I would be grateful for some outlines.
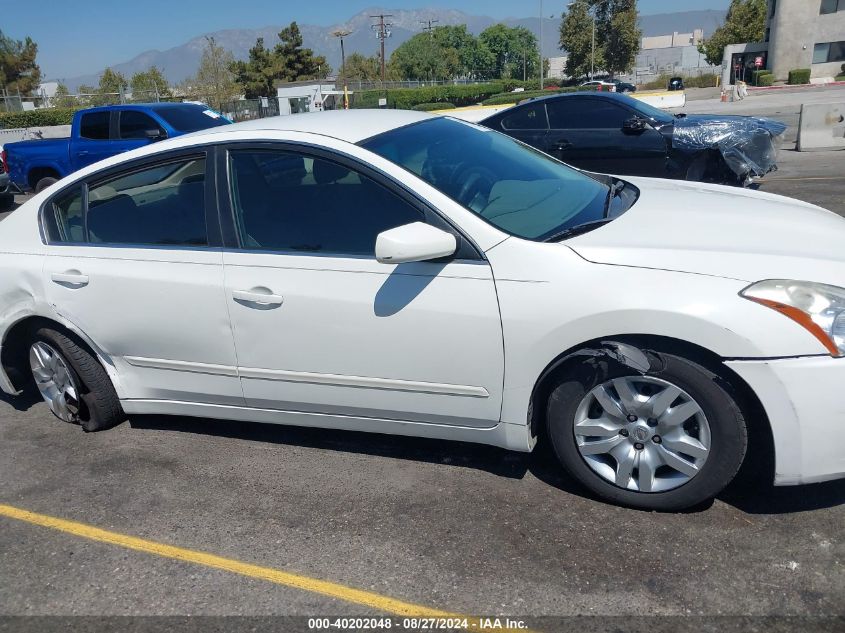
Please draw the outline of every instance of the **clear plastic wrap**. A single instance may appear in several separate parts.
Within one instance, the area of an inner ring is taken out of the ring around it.
[[[777,155],[787,126],[781,122],[766,118],[720,116],[704,117],[677,118],[674,125],[673,146],[679,149],[689,150],[716,149],[720,152],[729,168],[740,177],[762,176],[777,168]]]

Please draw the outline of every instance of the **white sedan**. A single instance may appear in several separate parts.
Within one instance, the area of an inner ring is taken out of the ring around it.
[[[134,414],[173,414],[454,439],[531,452],[537,442],[549,441],[564,469],[596,494],[620,504],[655,509],[681,509],[719,494],[749,455],[773,457],[775,484],[798,484],[845,477],[845,406],[839,390],[845,382],[845,220],[819,207],[775,195],[702,184],[584,174],[495,131],[453,119],[400,111],[341,111],[258,120],[173,139],[103,161],[67,177],[31,199],[0,224],[0,388],[15,395],[34,383],[56,417],[91,431],[107,428]]]

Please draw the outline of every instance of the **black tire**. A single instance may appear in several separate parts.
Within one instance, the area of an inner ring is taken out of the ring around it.
[[[47,327],[36,330],[31,342],[42,341],[47,343],[61,354],[80,388],[79,425],[87,432],[99,431],[111,428],[122,422],[126,417],[112,383],[108,375],[96,357],[66,334]]]
[[[624,489],[604,479],[586,464],[578,449],[573,428],[577,407],[588,392],[608,379],[628,375],[638,375],[635,371],[620,367],[614,370],[603,366],[599,370],[585,371],[565,377],[552,392],[547,403],[547,431],[556,456],[567,472],[595,494],[611,502],[631,507],[663,511],[678,511],[700,504],[715,497],[735,476],[743,461],[747,446],[747,429],[741,410],[716,375],[696,363],[679,356],[660,353],[661,366],[645,375],[668,381],[686,392],[699,404],[707,419],[711,434],[710,452],[700,471],[686,483],[669,491],[650,493]]]
[[[11,194],[0,194],[0,211],[5,211],[11,208],[14,202],[14,196]]]
[[[35,193],[39,193],[51,185],[58,181],[58,178],[48,176],[40,178],[34,187]]]
[[[710,160],[708,154],[698,154],[689,165],[687,169],[685,179],[692,182],[707,182],[706,179],[710,165]]]

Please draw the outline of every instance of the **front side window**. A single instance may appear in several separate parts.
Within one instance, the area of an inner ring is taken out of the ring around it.
[[[611,102],[599,99],[581,98],[561,98],[547,102],[550,129],[621,129],[625,120],[632,116],[626,109]]]
[[[208,244],[205,215],[205,158],[191,158],[135,171],[89,186],[87,216],[88,239],[89,243],[148,245],[204,246]]]
[[[329,160],[307,156],[293,151],[250,149],[229,152],[230,189],[242,247],[247,249],[342,254],[373,257],[376,238],[383,231],[413,222],[424,221],[424,214],[395,194],[361,173]]]
[[[82,115],[80,125],[80,136],[87,139],[94,140],[109,140],[110,115],[110,111],[99,111],[89,113]]]
[[[148,115],[142,112],[131,110],[127,110],[120,113],[120,137],[123,139],[148,139],[148,131],[153,131],[163,135],[163,131],[156,121]]]
[[[539,240],[549,239],[575,226],[605,218],[609,187],[603,183],[507,136],[489,129],[447,117],[437,117],[386,132],[364,141],[360,145],[406,169],[503,231],[526,239]]]

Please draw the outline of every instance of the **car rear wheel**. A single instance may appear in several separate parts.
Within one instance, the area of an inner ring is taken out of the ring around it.
[[[126,418],[110,379],[98,360],[86,349],[64,334],[50,328],[41,328],[34,335],[28,354],[30,367],[36,387],[54,415],[65,422],[80,424],[85,431],[97,431],[113,427]]]
[[[714,497],[733,479],[743,461],[747,444],[746,426],[739,407],[714,374],[697,364],[678,356],[660,354],[661,367],[643,375],[626,369],[583,372],[578,377],[568,377],[558,385],[549,398],[547,416],[549,436],[558,459],[570,474],[596,494],[608,500],[633,507],[668,511],[684,509]]]
[[[34,188],[35,192],[39,193],[51,185],[58,181],[58,179],[53,177],[44,177],[39,179]]]

